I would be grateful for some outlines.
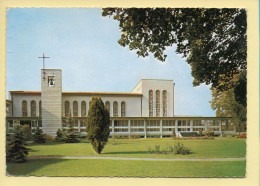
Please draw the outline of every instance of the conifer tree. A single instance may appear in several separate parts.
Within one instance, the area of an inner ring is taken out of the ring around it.
[[[80,141],[77,139],[77,136],[73,130],[73,120],[70,114],[69,117],[66,118],[66,126],[70,127],[66,130],[66,135],[64,141],[67,143],[76,143]]]
[[[55,141],[59,142],[64,141],[64,135],[63,130],[62,130],[59,128],[56,133]]]
[[[16,126],[15,127],[14,132],[15,133],[7,137],[6,152],[6,160],[9,164],[9,162],[18,163],[26,161],[26,157],[28,154],[28,150],[25,146],[25,137],[20,125]]]
[[[110,133],[109,128],[110,119],[109,118],[109,112],[105,109],[104,104],[101,98],[93,97],[90,106],[88,113],[86,130],[87,132],[87,137],[90,141],[94,150],[99,154],[100,154],[108,140],[109,134]]]
[[[44,135],[42,131],[39,127],[38,125],[37,128],[36,128],[33,136],[35,144],[36,143],[45,143],[45,139]]]

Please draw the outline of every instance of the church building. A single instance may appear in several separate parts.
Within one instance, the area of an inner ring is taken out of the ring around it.
[[[211,117],[189,116],[178,116],[174,115],[174,85],[173,80],[161,79],[141,79],[130,93],[106,92],[62,92],[62,69],[41,69],[41,91],[9,91],[9,98],[6,102],[6,127],[7,133],[12,133],[15,125],[21,125],[28,124],[32,130],[39,126],[44,133],[54,137],[58,129],[67,127],[65,121],[66,117],[72,116],[73,120],[73,130],[81,135],[86,135],[86,119],[90,103],[93,96],[100,96],[110,114],[110,135],[114,136],[156,137],[170,137],[174,130],[176,135],[182,135],[182,133],[195,132],[211,130],[216,134],[222,135],[224,129],[227,124],[231,124],[228,117]],[[235,131],[234,126],[231,131]]]

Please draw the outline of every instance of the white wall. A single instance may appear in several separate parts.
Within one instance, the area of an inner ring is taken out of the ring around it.
[[[27,116],[29,117],[31,116],[31,112],[30,103],[33,99],[34,100],[36,101],[36,116],[39,116],[39,102],[41,99],[41,95],[39,94],[20,94],[16,93],[12,95],[13,107],[13,117],[22,117],[22,101],[25,100],[27,101]]]
[[[137,91],[137,87],[141,85],[143,87],[141,88],[142,92],[141,93],[143,94],[142,103],[142,107],[143,117],[149,117],[149,90],[153,90],[153,115],[155,118],[156,114],[156,90],[159,90],[160,92],[160,116],[163,116],[163,109],[162,96],[163,90],[166,90],[167,92],[167,117],[173,117],[174,113],[174,100],[173,95],[174,97],[173,84],[173,80],[169,80],[151,79],[142,79],[140,83],[134,88],[133,92]]]
[[[112,96],[106,95],[108,96],[101,96],[101,98],[105,105],[106,100],[110,102],[110,115],[112,118],[113,114],[113,102],[116,101],[118,102],[118,117],[122,116],[121,115],[121,102],[124,101],[125,101],[126,105],[126,117],[141,117],[141,96],[119,96],[121,95],[116,96]],[[78,116],[81,116],[81,103],[82,101],[86,101],[86,110],[88,114],[89,104],[92,98],[93,97],[84,95],[80,96],[68,95],[63,95],[62,100],[63,105],[62,106],[62,115],[65,116],[65,101],[69,101],[70,103],[70,109],[72,114],[73,112],[73,101],[78,101]]]

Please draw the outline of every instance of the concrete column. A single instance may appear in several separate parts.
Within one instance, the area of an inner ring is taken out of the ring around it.
[[[131,129],[130,118],[128,121],[128,130],[129,138],[131,138]]]
[[[146,123],[146,120],[144,120],[144,132],[145,136],[143,137],[147,138]]]
[[[112,120],[112,132],[114,136],[114,120]]]
[[[178,128],[178,120],[176,118],[175,123],[175,132],[177,136]]]
[[[193,120],[190,120],[190,131],[193,132]]]
[[[162,128],[162,118],[160,121],[160,138],[162,138],[162,131],[163,133]]]
[[[77,120],[78,124],[78,132],[80,132],[80,120],[79,119]]]

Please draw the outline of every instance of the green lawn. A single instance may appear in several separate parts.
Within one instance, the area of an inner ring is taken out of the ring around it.
[[[11,175],[46,176],[93,176],[148,177],[245,177],[246,161],[152,161],[130,160],[116,160],[94,159],[28,159],[27,162],[18,164],[7,164],[7,172]],[[103,152],[99,155],[94,152],[90,143],[86,142],[70,144],[62,143],[48,143],[39,145],[31,144],[27,146],[31,149],[28,156],[52,155],[61,156],[93,156],[116,157],[165,158],[212,158],[235,157],[245,157],[246,149],[246,140],[234,138],[217,138],[213,140],[180,140],[186,146],[190,147],[194,153],[187,155],[159,154],[150,154],[147,147],[153,147],[160,144],[161,150],[165,148],[167,144],[174,144],[177,140],[169,139],[124,139],[116,140],[110,139]]]
[[[245,177],[245,161],[219,162],[187,162],[183,161],[177,162],[153,161],[113,160],[86,160],[44,159],[39,160],[31,159],[25,163],[15,164],[9,164],[7,170],[7,171],[13,175],[43,176],[104,176],[127,177]]]
[[[246,143],[245,139],[229,138],[218,138],[220,139],[208,140],[181,140],[184,144],[192,149],[193,153],[189,155],[183,155],[161,154],[160,155],[154,154],[149,154],[148,147],[154,148],[155,145],[160,145],[160,149],[164,149],[168,143],[172,145],[177,141],[172,139],[130,139],[132,140],[125,139],[109,140],[109,143],[105,147],[101,154],[99,155],[94,152],[90,143],[78,143],[70,144],[48,143],[41,145],[31,145],[27,146],[32,149],[29,153],[30,156],[47,155],[74,156],[103,156],[126,157],[138,157],[143,158],[147,157],[152,158],[173,158],[177,157],[194,158],[203,158],[226,157],[245,157],[246,149]]]

